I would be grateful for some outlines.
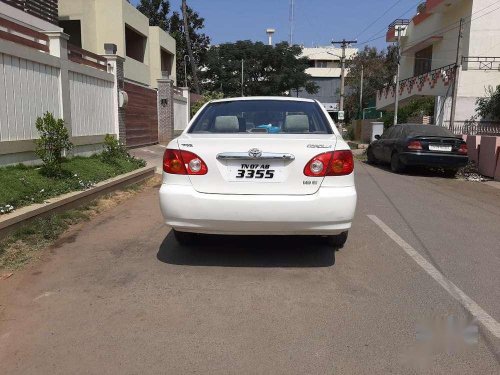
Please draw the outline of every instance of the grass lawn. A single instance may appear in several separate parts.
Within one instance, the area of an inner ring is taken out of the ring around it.
[[[145,165],[142,160],[127,158],[115,159],[113,163],[106,163],[98,155],[89,157],[75,157],[64,161],[63,166],[65,177],[57,178],[52,178],[42,175],[40,167],[31,167],[19,165],[0,168],[0,214],[5,213],[14,209],[34,203],[40,203],[49,198],[73,191],[84,190],[99,182],[135,170]]]

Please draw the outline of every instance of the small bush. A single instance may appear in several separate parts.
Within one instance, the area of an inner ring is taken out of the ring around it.
[[[106,163],[115,165],[119,163],[119,161],[126,161],[134,164],[138,167],[142,167],[146,166],[146,162],[133,156],[129,154],[124,144],[120,141],[111,135],[106,134],[104,141],[104,149],[101,155],[101,160]]]
[[[37,118],[36,123],[36,128],[40,135],[39,139],[35,140],[36,147],[35,152],[38,157],[43,161],[43,172],[48,176],[57,177],[62,175],[62,163],[64,159],[64,153],[69,151],[73,148],[73,144],[70,142],[68,130],[64,125],[64,122],[61,118],[56,120],[50,112],[48,112],[42,117]]]
[[[129,157],[128,153],[125,146],[117,139],[109,134],[106,134],[104,141],[104,149],[101,155],[102,160],[108,163],[112,163],[118,159],[124,159]]]

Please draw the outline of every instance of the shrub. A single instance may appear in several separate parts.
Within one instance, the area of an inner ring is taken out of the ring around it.
[[[35,153],[43,161],[43,171],[46,175],[56,177],[62,175],[62,163],[64,159],[64,153],[69,151],[73,148],[73,144],[70,142],[68,130],[64,125],[64,121],[61,119],[55,119],[51,112],[47,112],[44,116],[37,119],[35,124],[40,136],[35,142],[36,146]]]
[[[489,120],[500,120],[500,85],[494,89],[490,86],[486,91],[486,96],[476,99],[476,112],[481,118]]]
[[[135,164],[139,167],[146,167],[146,162],[133,156],[129,154],[124,144],[113,136],[107,133],[104,140],[104,149],[100,156],[103,161],[109,164],[117,164],[121,160],[125,160],[131,162]]]
[[[118,159],[123,159],[129,156],[125,146],[124,147],[123,143],[111,135],[107,133],[104,140],[104,149],[101,154],[102,160],[108,163],[112,163],[114,161]]]

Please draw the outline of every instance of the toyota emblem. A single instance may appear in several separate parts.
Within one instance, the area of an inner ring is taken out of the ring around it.
[[[248,153],[250,157],[254,158],[258,158],[262,155],[262,151],[260,149],[256,148],[251,148]]]

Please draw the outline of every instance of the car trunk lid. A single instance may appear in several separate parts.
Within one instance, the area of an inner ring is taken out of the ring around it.
[[[234,134],[185,134],[178,138],[179,149],[192,152],[199,156],[207,164],[208,174],[200,176],[188,176],[195,190],[202,193],[225,194],[240,194],[257,195],[261,194],[282,195],[302,195],[315,194],[321,185],[324,177],[308,177],[304,175],[304,167],[315,156],[321,153],[334,151],[338,140],[334,134],[246,134],[242,135]]]

